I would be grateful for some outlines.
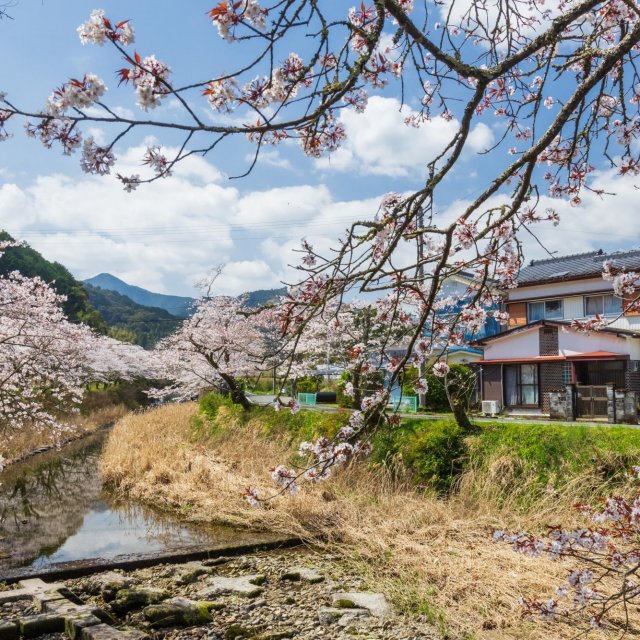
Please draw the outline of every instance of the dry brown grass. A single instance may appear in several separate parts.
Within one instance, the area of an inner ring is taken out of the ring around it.
[[[114,422],[121,418],[128,412],[127,408],[121,405],[114,405],[94,411],[89,416],[75,415],[65,420],[67,426],[64,430],[55,432],[50,429],[34,425],[28,425],[4,438],[0,435],[0,454],[7,458],[9,462],[20,459],[37,449],[44,447],[54,447],[64,442],[92,433],[101,427]]]
[[[536,527],[547,521],[559,522],[558,508],[570,497],[552,495],[539,511],[523,516],[511,511],[508,499],[500,510],[494,500],[482,499],[483,487],[473,486],[473,478],[466,478],[467,488],[458,497],[442,500],[421,494],[383,469],[374,472],[359,465],[346,469],[328,483],[306,488],[298,496],[275,498],[268,509],[252,509],[241,496],[246,485],[272,491],[266,468],[286,460],[292,450],[282,442],[264,439],[256,422],[240,429],[222,406],[216,419],[226,426],[222,436],[207,442],[193,440],[191,421],[197,410],[196,404],[166,406],[146,413],[125,415],[112,432],[102,461],[105,477],[120,491],[132,497],[182,511],[187,519],[218,522],[301,536],[310,542],[329,545],[368,579],[369,587],[386,592],[402,609],[424,614],[451,638],[510,639],[566,638],[575,636],[575,628],[527,622],[520,618],[519,596],[549,597],[556,586],[562,583],[569,566],[525,557],[491,541],[491,533],[495,528]],[[506,469],[495,469],[496,474],[504,474]]]

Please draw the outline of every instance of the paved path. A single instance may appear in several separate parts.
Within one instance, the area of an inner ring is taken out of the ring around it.
[[[479,416],[469,416],[472,421],[478,423],[503,423],[516,424],[543,425],[574,426],[578,425],[594,427],[611,426],[619,426],[638,429],[640,425],[618,424],[610,424],[605,421],[600,422],[584,421],[580,420],[572,422],[564,421],[557,421],[546,419],[527,417],[498,416],[494,418]],[[453,414],[442,414],[400,413],[399,415],[404,418],[408,418],[428,420],[440,420],[448,418],[453,419]],[[273,403],[275,395],[257,395],[247,394],[247,396],[252,403],[263,406]],[[317,405],[313,406],[303,406],[302,409],[326,412],[336,412],[340,410],[346,410],[332,406]],[[290,396],[281,396],[281,400],[286,403],[291,399]]]

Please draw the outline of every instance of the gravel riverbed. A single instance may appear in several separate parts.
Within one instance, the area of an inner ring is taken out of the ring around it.
[[[335,556],[310,550],[293,549],[279,552],[267,552],[232,558],[222,558],[179,565],[162,565],[131,571],[112,571],[65,582],[66,586],[84,601],[102,608],[113,616],[113,625],[121,629],[140,630],[152,638],[226,640],[342,639],[401,640],[437,640],[440,636],[424,617],[410,617],[399,615],[383,595],[366,590],[362,579],[344,570]]]

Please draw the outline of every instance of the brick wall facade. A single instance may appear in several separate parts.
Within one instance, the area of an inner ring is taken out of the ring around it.
[[[539,356],[554,356],[559,354],[559,348],[558,327],[541,326],[539,330]]]
[[[564,391],[565,385],[563,382],[563,362],[549,362],[540,364],[539,377],[539,388],[541,399],[541,406],[543,413],[550,413],[549,392]]]

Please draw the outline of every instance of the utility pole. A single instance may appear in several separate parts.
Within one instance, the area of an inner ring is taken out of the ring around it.
[[[416,237],[417,245],[417,269],[416,273],[418,281],[420,285],[424,282],[424,246],[423,233],[418,233]],[[424,230],[424,217],[425,209],[421,206],[417,215],[417,222],[418,230]],[[426,393],[419,393],[419,404],[420,409],[426,409]],[[419,365],[419,377],[424,378],[426,371],[426,366],[424,360]],[[433,213],[433,196],[431,192],[428,202],[428,210],[431,219]],[[429,182],[430,184],[434,174],[434,166],[432,163],[429,168]],[[421,335],[424,331],[424,327],[421,327]]]
[[[416,238],[417,244],[417,276],[420,284],[424,281],[424,265],[423,261],[424,257],[424,244],[422,234],[417,234]],[[418,229],[424,229],[424,211],[421,207],[418,213],[417,218]],[[419,409],[426,409],[426,393],[419,393],[418,399]],[[423,359],[419,364],[419,377],[424,378],[426,371],[426,367]],[[422,334],[423,329],[422,327],[421,332]]]

